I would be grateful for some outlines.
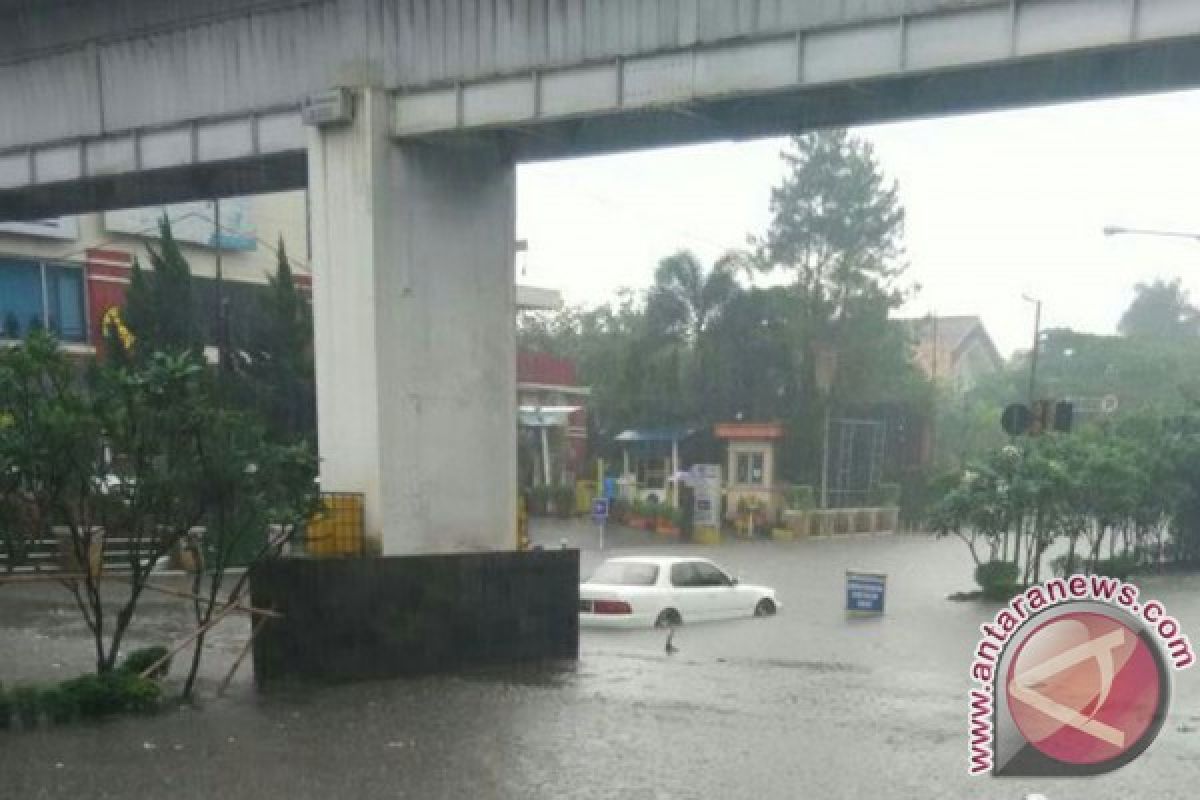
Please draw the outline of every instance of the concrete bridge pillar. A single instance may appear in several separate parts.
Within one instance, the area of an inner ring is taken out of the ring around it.
[[[513,549],[516,523],[516,404],[514,294],[515,166],[497,141],[483,139],[468,148],[394,141],[389,135],[389,102],[384,92],[370,89],[357,93],[354,120],[347,126],[310,129],[308,151],[314,272],[313,293],[322,490],[364,492],[367,536],[380,542],[384,555]]]

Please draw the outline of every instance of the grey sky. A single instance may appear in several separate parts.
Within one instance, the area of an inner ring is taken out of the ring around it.
[[[1180,277],[1195,296],[1200,296],[1200,243],[1135,237],[1104,238],[1100,230],[1110,222],[1137,227],[1200,230],[1200,91],[917,121],[859,128],[875,145],[884,170],[898,181],[908,215],[907,240],[911,279],[922,286],[903,313],[981,314],[1004,354],[1028,346],[1033,313],[1022,292],[1044,299],[1044,324],[1111,333],[1138,280]],[[527,282],[561,288],[569,303],[593,304],[609,300],[620,286],[645,287],[659,258],[679,248],[691,248],[707,262],[766,227],[769,193],[782,171],[778,155],[783,139],[696,146],[523,166],[519,174],[518,235],[529,240],[529,252],[517,260]]]

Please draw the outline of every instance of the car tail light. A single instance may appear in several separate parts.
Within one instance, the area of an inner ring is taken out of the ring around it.
[[[632,608],[628,602],[611,600],[595,600],[593,603],[593,613],[600,614],[632,614]]]

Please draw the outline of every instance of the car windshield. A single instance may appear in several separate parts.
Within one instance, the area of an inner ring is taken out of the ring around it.
[[[656,583],[659,570],[659,566],[649,563],[608,561],[600,565],[592,575],[588,582],[594,584],[615,585],[650,586]]]

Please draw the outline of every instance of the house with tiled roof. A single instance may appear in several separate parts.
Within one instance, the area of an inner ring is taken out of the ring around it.
[[[1005,362],[987,331],[980,317],[972,315],[952,316],[930,316],[902,321],[912,333],[914,362],[928,378],[942,385],[952,386],[960,391],[967,391],[978,383],[981,378],[1002,369]]]

